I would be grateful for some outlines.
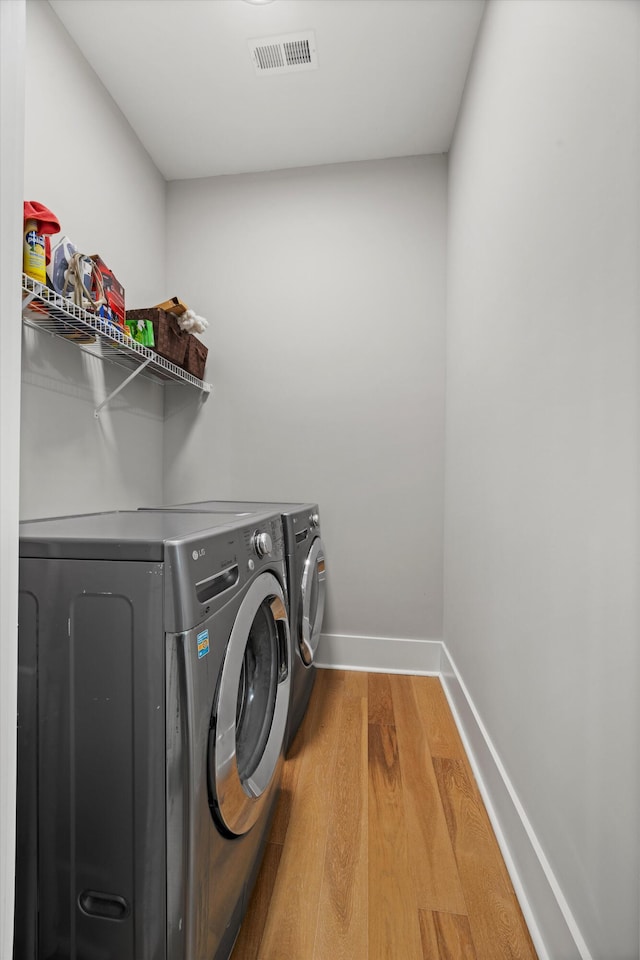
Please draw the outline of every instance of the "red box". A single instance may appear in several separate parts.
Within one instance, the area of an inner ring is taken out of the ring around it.
[[[125,292],[123,287],[99,255],[95,254],[90,256],[101,276],[104,289],[104,293],[109,310],[99,309],[98,314],[114,322],[123,328],[125,321]],[[97,293],[95,282],[92,291],[95,297]]]

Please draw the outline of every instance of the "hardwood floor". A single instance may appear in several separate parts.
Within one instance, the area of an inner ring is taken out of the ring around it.
[[[445,697],[438,678],[320,670],[307,714],[285,766],[283,788],[256,887],[231,960],[535,960],[536,954]]]

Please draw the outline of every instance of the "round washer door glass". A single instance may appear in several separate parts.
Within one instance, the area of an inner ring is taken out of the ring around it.
[[[283,590],[272,573],[262,573],[251,586],[240,607],[229,640],[213,712],[209,748],[209,786],[213,802],[224,825],[232,834],[240,835],[250,829],[259,817],[281,761],[289,698],[289,630]]]
[[[239,778],[243,783],[254,773],[264,752],[271,727],[275,710],[278,674],[278,638],[269,600],[264,600],[258,609],[249,632],[241,668],[236,707],[236,754]]]
[[[324,549],[322,540],[318,537],[313,542],[306,559],[302,575],[301,592],[302,613],[300,643],[300,652],[304,663],[308,666],[313,663],[318,645],[324,612],[326,585],[326,569]]]

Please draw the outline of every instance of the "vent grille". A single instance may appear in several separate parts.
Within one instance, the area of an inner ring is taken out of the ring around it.
[[[272,45],[257,47],[255,51],[258,66],[261,71],[284,67],[284,63],[282,53],[282,48],[278,45]]]
[[[286,61],[289,66],[311,64],[311,55],[309,41],[305,39],[288,42],[283,44]]]
[[[298,72],[317,68],[317,57],[314,31],[306,31],[298,34],[285,35],[249,41],[249,45],[256,73],[264,75]]]

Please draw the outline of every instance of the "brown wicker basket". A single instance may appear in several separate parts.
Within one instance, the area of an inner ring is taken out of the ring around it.
[[[188,345],[184,364],[184,368],[191,374],[201,380],[204,378],[205,367],[208,353],[208,348],[199,340],[193,334],[188,334]]]
[[[143,319],[150,320],[153,325],[155,345],[154,349],[161,356],[179,366],[184,365],[190,335],[185,332],[180,328],[177,317],[172,314],[158,308],[127,310],[125,318],[134,320]]]

